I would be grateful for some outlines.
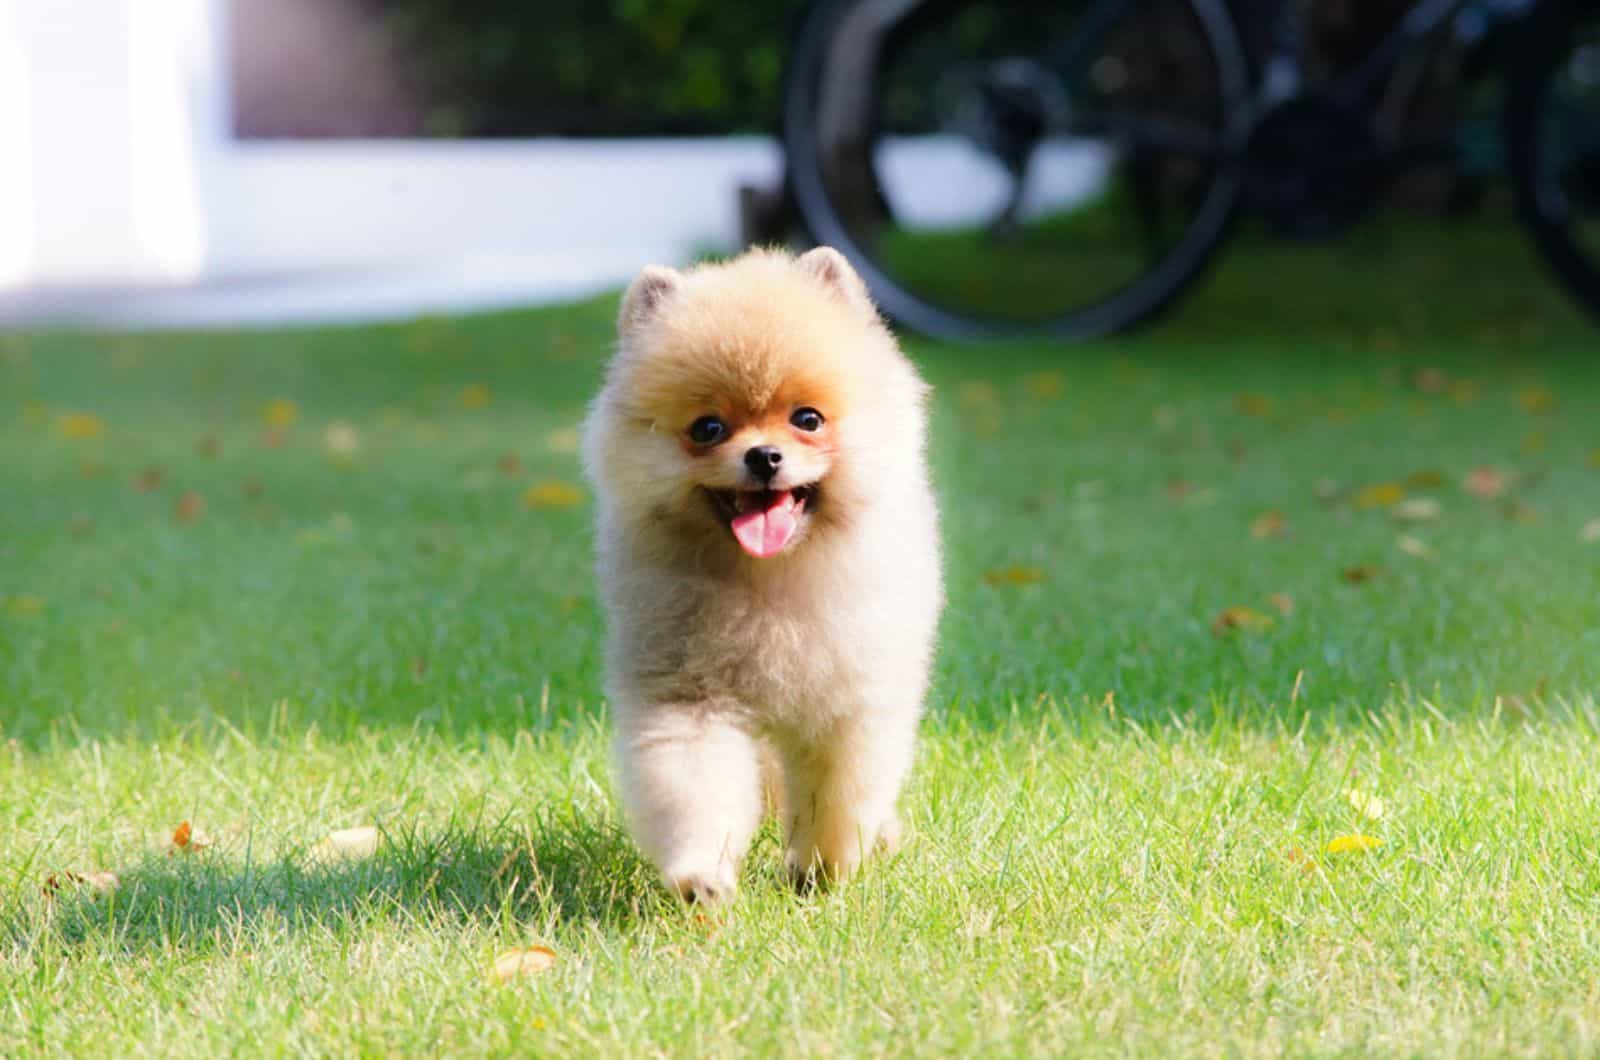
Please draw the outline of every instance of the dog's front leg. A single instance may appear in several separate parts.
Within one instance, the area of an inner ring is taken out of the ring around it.
[[[650,704],[619,711],[616,747],[626,811],[637,842],[662,873],[668,887],[688,901],[711,904],[727,900],[736,893],[738,868],[760,819],[762,800],[757,747],[748,735],[719,711],[704,704]]]
[[[879,717],[842,720],[819,739],[783,747],[787,841],[786,865],[792,880],[803,889],[816,881],[839,882],[849,878],[869,854],[879,849],[893,850],[899,844],[900,828],[894,805],[912,761],[916,719]]]

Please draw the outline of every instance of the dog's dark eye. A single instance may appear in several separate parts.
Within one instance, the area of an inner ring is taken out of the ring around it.
[[[809,432],[819,431],[824,422],[824,418],[816,409],[809,407],[802,407],[794,412],[791,417],[791,424],[801,430]]]
[[[722,439],[726,432],[726,426],[722,420],[715,416],[703,416],[695,421],[689,428],[689,435],[692,441],[700,445],[710,445]]]

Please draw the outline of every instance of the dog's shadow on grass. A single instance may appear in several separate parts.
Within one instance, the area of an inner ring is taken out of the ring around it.
[[[25,945],[45,930],[67,946],[111,943],[123,950],[184,948],[205,950],[266,927],[337,932],[387,921],[476,924],[510,921],[544,927],[579,921],[620,929],[664,915],[673,905],[627,837],[614,824],[543,812],[518,825],[452,824],[436,830],[400,827],[382,831],[377,851],[366,856],[320,855],[312,847],[257,861],[247,843],[193,853],[151,857],[120,872],[115,890],[98,894],[89,885],[69,886],[0,908],[0,938]]]

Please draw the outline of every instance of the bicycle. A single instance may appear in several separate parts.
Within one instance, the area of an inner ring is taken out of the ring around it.
[[[790,194],[811,237],[840,248],[858,267],[885,312],[916,331],[960,340],[1035,335],[1077,340],[1122,330],[1166,308],[1198,278],[1246,212],[1280,237],[1328,238],[1346,231],[1377,206],[1392,177],[1420,165],[1462,157],[1462,130],[1498,126],[1521,218],[1545,259],[1575,298],[1600,319],[1600,0],[1405,0],[1394,22],[1352,56],[1321,57],[1309,47],[1315,9],[1301,0],[1261,0],[1264,59],[1252,65],[1237,15],[1223,0],[1054,0],[1032,3],[957,0],[822,0],[806,10],[797,29],[784,88],[783,131]],[[1451,116],[1434,137],[1414,129],[1418,100],[1451,99],[1472,121]],[[1502,104],[1483,88],[1488,72],[1508,67]],[[1442,63],[1457,71],[1442,94],[1430,80]]]

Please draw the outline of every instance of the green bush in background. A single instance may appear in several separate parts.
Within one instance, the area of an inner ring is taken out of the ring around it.
[[[787,37],[799,0],[601,0],[537,0],[389,0],[382,7],[384,23],[426,100],[425,131],[439,136],[616,135],[656,133],[769,132],[775,126]]]

